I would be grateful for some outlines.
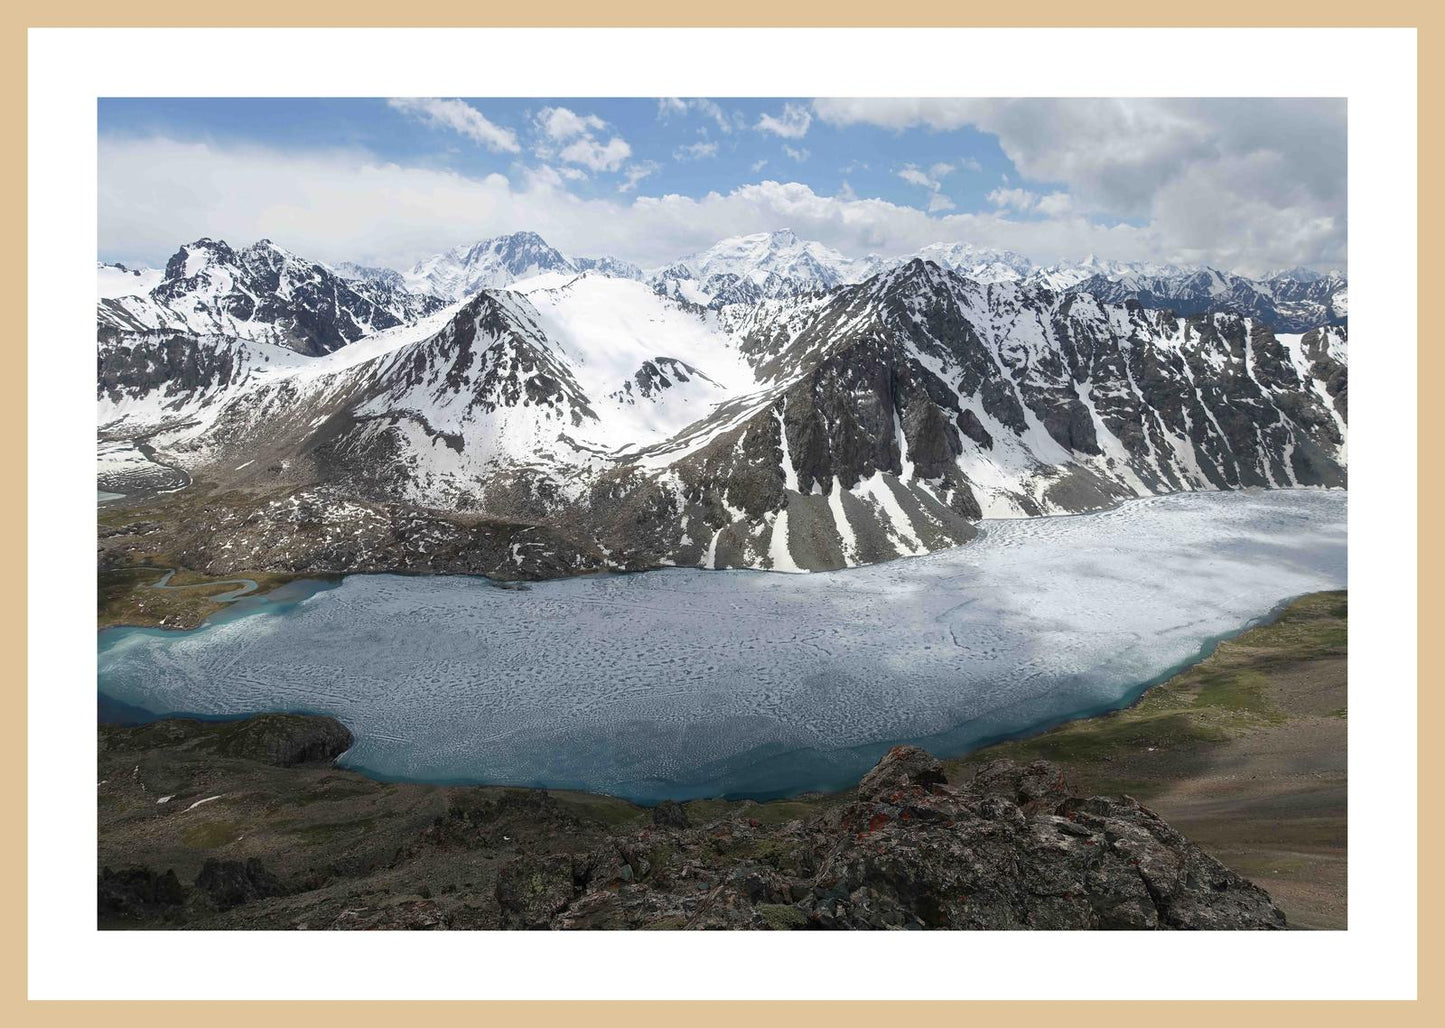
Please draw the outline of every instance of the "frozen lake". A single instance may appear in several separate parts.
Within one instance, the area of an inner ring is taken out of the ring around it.
[[[226,715],[282,710],[335,714],[359,740],[341,762],[384,778],[579,787],[645,801],[726,794],[768,796],[849,786],[890,744],[914,740],[942,755],[958,755],[979,742],[1119,705],[1288,598],[1346,584],[1346,493],[1301,490],[1152,496],[1097,515],[984,522],[982,539],[959,549],[857,569],[807,575],[681,569],[554,581],[510,591],[476,578],[353,576],[336,585],[296,583],[267,597],[242,599],[225,615],[191,633],[115,628],[99,635],[99,685],[103,696],[146,711]]]

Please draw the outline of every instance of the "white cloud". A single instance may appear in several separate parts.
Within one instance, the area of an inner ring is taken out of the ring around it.
[[[520,152],[516,134],[511,130],[493,123],[474,108],[459,99],[395,98],[387,101],[391,108],[432,127],[450,129],[494,151],[514,153]]]
[[[765,157],[752,163],[750,167],[751,172],[755,174],[761,171],[769,162]]]
[[[840,201],[849,202],[857,200],[857,195],[850,183],[845,180],[842,183],[834,197]]]
[[[1075,210],[1072,197],[1068,193],[1060,191],[1055,191],[1040,197],[1034,208],[1038,213],[1050,217],[1055,217],[1071,213]]]
[[[997,207],[1025,211],[1031,210],[1039,200],[1038,195],[1028,190],[1021,188],[1000,188],[993,189],[986,198]]]
[[[907,165],[897,172],[898,177],[908,183],[930,189],[937,189],[939,184],[914,165]]]
[[[718,129],[724,133],[731,133],[734,128],[734,122],[718,104],[708,99],[700,98],[692,101],[696,110],[713,120]]]
[[[683,116],[692,111],[712,120],[721,133],[730,133],[741,124],[740,115],[730,116],[714,101],[704,98],[683,99],[679,98],[664,98],[658,100],[658,118],[665,121],[674,116]]]
[[[618,192],[628,192],[636,189],[642,180],[659,170],[660,166],[657,162],[647,160],[628,165],[623,174],[623,180],[618,186]]]
[[[756,126],[758,130],[772,133],[785,138],[800,139],[806,135],[812,120],[812,114],[806,106],[787,103],[779,117],[763,113]]]
[[[251,146],[102,137],[99,152],[99,244],[102,258],[160,263],[182,243],[206,235],[242,244],[267,236],[314,260],[351,260],[402,268],[448,247],[522,229],[536,231],[565,252],[612,255],[654,267],[734,234],[790,228],[851,255],[907,253],[929,243],[961,241],[1019,250],[1044,263],[1094,252],[1104,259],[1213,260],[1230,267],[1213,252],[1198,254],[1174,241],[1197,231],[1189,224],[1100,225],[1076,213],[1046,218],[1013,219],[1006,209],[982,213],[935,213],[879,199],[821,195],[805,184],[768,180],[694,198],[678,195],[581,198],[538,170],[514,180],[499,174],[472,177],[434,168],[405,167],[357,150],[286,152]],[[1262,209],[1263,223],[1235,244],[1261,262],[1288,266],[1293,252],[1326,247],[1333,229],[1328,220],[1289,226]],[[1201,219],[1215,216],[1190,191],[1209,189],[1185,175],[1171,185],[1170,205],[1198,211]],[[622,174],[636,185],[650,173],[642,162],[626,165]]]
[[[970,157],[959,161],[958,167],[967,171],[978,173],[982,171],[982,164],[975,158]]]
[[[594,115],[579,115],[569,109],[560,107],[546,107],[539,112],[536,118],[538,130],[550,140],[560,142],[575,136],[587,134],[591,131],[604,129],[607,125],[601,118]]]
[[[1338,99],[1080,99],[821,99],[813,102],[815,116],[831,125],[871,124],[899,131],[916,127],[945,132],[969,126],[993,135],[1026,182],[1061,185],[1070,199],[1068,210],[1101,218],[1146,222],[1173,259],[1258,271],[1271,264],[1346,264],[1346,104]],[[1063,211],[1062,201],[1045,199],[1051,213]]]
[[[782,147],[784,152],[788,157],[797,162],[803,162],[809,159],[810,155],[810,151],[805,148],[794,148],[784,143]]]
[[[598,172],[617,170],[632,153],[631,148],[621,137],[613,136],[605,145],[590,135],[576,140],[565,147],[558,154],[559,158],[566,162],[584,166]]]
[[[703,159],[717,156],[718,144],[714,142],[699,142],[682,146],[676,149],[673,154],[674,158],[681,161]]]
[[[956,205],[948,196],[942,194],[942,180],[956,170],[956,165],[945,162],[936,162],[926,172],[912,164],[907,164],[895,173],[899,178],[906,182],[929,190],[930,194],[927,209],[930,214],[955,209]]]

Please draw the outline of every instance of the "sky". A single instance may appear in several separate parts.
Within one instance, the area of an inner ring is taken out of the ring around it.
[[[654,268],[732,235],[788,228],[853,256],[906,254],[935,241],[1015,249],[1041,264],[1086,257],[1205,264],[1250,275],[1285,266],[1346,269],[1346,107],[1343,99],[732,99],[666,98],[130,99],[99,100],[99,258],[159,266],[183,243],[207,235],[240,246],[265,237],[308,258],[406,268],[428,255],[504,233],[532,229],[569,255],[618,257]]]

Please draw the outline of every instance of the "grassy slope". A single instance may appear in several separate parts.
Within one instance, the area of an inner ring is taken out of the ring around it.
[[[1000,744],[948,763],[949,778],[960,781],[980,764],[1003,756],[1022,762],[1043,758],[1066,764],[1088,792],[1134,794],[1209,852],[1268,889],[1296,926],[1345,926],[1345,667],[1348,596],[1340,591],[1303,597],[1275,621],[1221,644],[1211,657],[1151,691],[1131,708],[1059,727],[1035,737]],[[102,758],[102,775],[112,784],[100,790],[102,865],[138,858],[193,875],[204,857],[235,855],[242,837],[246,854],[262,855],[275,865],[326,865],[366,843],[392,851],[437,816],[452,790],[376,782],[339,769],[274,769],[199,753],[187,761],[171,749],[147,755],[115,754]],[[760,803],[706,800],[687,805],[695,823],[742,812],[767,824],[805,817],[846,798],[846,794]],[[648,812],[610,797],[554,792],[554,799],[583,823],[612,827],[650,819]],[[155,796],[171,793],[188,802],[222,792],[226,798],[199,808],[186,819],[186,834],[174,837],[153,819]],[[127,578],[116,572],[108,601],[103,575],[101,610],[119,618],[141,601]],[[172,616],[204,616],[205,596],[150,592],[187,607]]]
[[[949,776],[964,775],[980,763],[1002,756],[1021,761],[1048,759],[1067,765],[1088,792],[1133,794],[1217,858],[1268,889],[1296,927],[1345,928],[1347,852],[1346,695],[1347,593],[1331,592],[1305,596],[1288,607],[1278,620],[1221,644],[1211,657],[1149,692],[1135,706],[1090,720],[1073,722],[1031,738],[1000,744],[949,763]]]

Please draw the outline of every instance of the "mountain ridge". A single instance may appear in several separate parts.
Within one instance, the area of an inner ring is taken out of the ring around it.
[[[143,436],[164,461],[248,498],[246,537],[171,534],[196,567],[352,570],[422,565],[442,570],[475,567],[462,554],[468,517],[548,532],[551,556],[487,548],[487,573],[511,576],[668,565],[817,570],[885,560],[966,542],[983,516],[1030,516],[1098,509],[1132,496],[1185,489],[1345,485],[1348,330],[1342,325],[1278,334],[1257,317],[1224,311],[1188,315],[1015,281],[983,282],[915,258],[854,283],[714,308],[660,293],[646,282],[589,270],[512,282],[315,356],[289,353],[272,339],[160,329],[102,331],[98,396],[102,437],[117,455],[116,442]],[[338,525],[307,541],[295,532],[298,509],[368,510],[344,547]],[[226,252],[179,253],[168,270],[168,290],[181,290]],[[397,520],[421,517],[432,543],[394,538]],[[793,237],[778,240],[790,259],[818,257]],[[106,483],[124,493],[126,471],[118,459]],[[535,267],[538,249],[515,253]]]

